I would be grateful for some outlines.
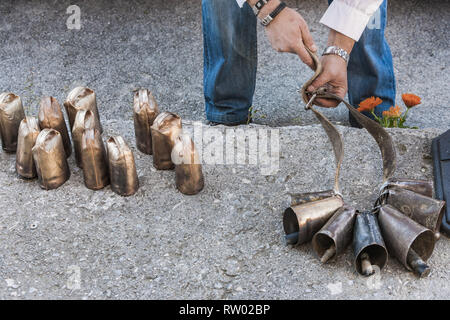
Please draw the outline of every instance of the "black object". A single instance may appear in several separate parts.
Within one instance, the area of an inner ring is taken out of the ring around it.
[[[449,236],[450,234],[450,207],[448,204],[450,200],[450,129],[442,135],[434,139],[432,143],[432,151],[434,167],[435,188],[436,198],[447,202],[447,204],[441,227],[441,231],[445,233]]]
[[[259,0],[254,6],[252,9],[253,9],[255,16],[257,16],[262,8],[271,0]]]
[[[286,3],[282,2],[281,2],[274,11],[271,12],[266,18],[262,19],[261,23],[263,26],[267,26],[271,23],[270,22],[274,20],[276,16],[277,16],[287,7]]]

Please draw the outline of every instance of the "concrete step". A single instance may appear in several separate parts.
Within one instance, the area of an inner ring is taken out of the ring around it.
[[[271,127],[256,125],[236,128],[264,135],[268,130],[271,139],[279,135],[279,170],[272,175],[263,175],[259,165],[204,165],[206,184],[204,191],[195,196],[185,196],[176,191],[174,171],[156,171],[152,166],[152,158],[135,150],[132,120],[109,120],[104,122],[105,136],[122,134],[134,150],[141,187],[135,196],[123,198],[113,193],[109,187],[95,192],[84,188],[82,173],[75,165],[73,155],[70,159],[72,175],[69,181],[57,190],[47,192],[40,189],[36,181],[20,180],[14,172],[14,156],[0,152],[0,261],[1,271],[0,298],[114,298],[189,299],[206,298],[285,299],[324,298],[347,299],[381,298],[388,299],[419,299],[446,298],[450,293],[450,277],[447,270],[450,241],[445,237],[438,242],[430,263],[433,270],[429,278],[419,281],[392,257],[380,276],[369,280],[356,274],[350,249],[333,263],[323,266],[314,255],[310,243],[295,249],[284,246],[281,241],[282,229],[281,217],[290,192],[320,191],[332,187],[334,159],[326,136],[320,126]],[[360,209],[369,209],[376,197],[376,192],[381,182],[381,160],[377,145],[364,130],[338,126],[344,137],[346,155],[342,170],[341,182],[345,200]],[[441,132],[435,129],[423,130],[390,129],[398,150],[398,177],[433,179],[430,151],[431,140]],[[204,137],[213,134],[217,138],[234,128],[220,126],[211,128],[202,127]],[[185,120],[185,129],[193,132],[194,122]],[[203,155],[207,153],[211,145],[204,141]]]

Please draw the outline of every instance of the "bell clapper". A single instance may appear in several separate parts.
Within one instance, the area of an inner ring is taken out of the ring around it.
[[[294,245],[298,242],[299,232],[296,232],[289,234],[285,236],[285,239],[286,245]]]
[[[424,277],[428,276],[431,270],[430,268],[421,258],[413,249],[410,249],[410,250],[407,257],[407,261],[409,265],[419,277]]]
[[[363,275],[368,276],[370,276],[374,274],[374,270],[370,261],[370,258],[368,254],[367,253],[363,253],[361,256],[361,266]]]
[[[330,247],[330,248],[326,250],[320,260],[321,260],[322,263],[325,263],[331,259],[336,253],[336,248],[334,244]]]

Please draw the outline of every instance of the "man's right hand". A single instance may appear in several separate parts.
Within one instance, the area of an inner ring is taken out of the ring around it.
[[[309,66],[312,70],[314,67],[314,62],[304,47],[307,46],[311,51],[316,52],[317,48],[312,38],[307,24],[301,15],[291,8],[285,8],[266,28],[266,33],[272,46],[276,51],[297,54],[303,62]],[[270,0],[269,3],[264,6],[258,16],[260,18],[264,18],[269,14],[280,4],[280,0]]]

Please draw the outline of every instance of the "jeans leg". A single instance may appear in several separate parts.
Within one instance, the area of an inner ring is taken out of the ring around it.
[[[206,118],[211,121],[229,124],[238,123],[247,120],[248,111],[252,104],[256,80],[257,56],[257,42],[256,19],[250,7],[245,3],[243,8],[239,8],[235,0],[202,0],[202,13],[204,44],[204,89]]]
[[[387,20],[387,0],[385,0],[370,21],[360,39],[355,45],[352,51],[348,67],[348,94],[350,104],[357,106],[360,102],[369,97],[374,96],[382,99],[383,103],[376,108],[375,112],[377,116],[381,116],[383,111],[388,109],[395,104],[396,88],[396,84],[393,66],[393,61],[390,49],[385,37],[385,31]],[[371,114],[365,113],[368,116],[372,118]],[[354,122],[351,116],[350,123]]]

